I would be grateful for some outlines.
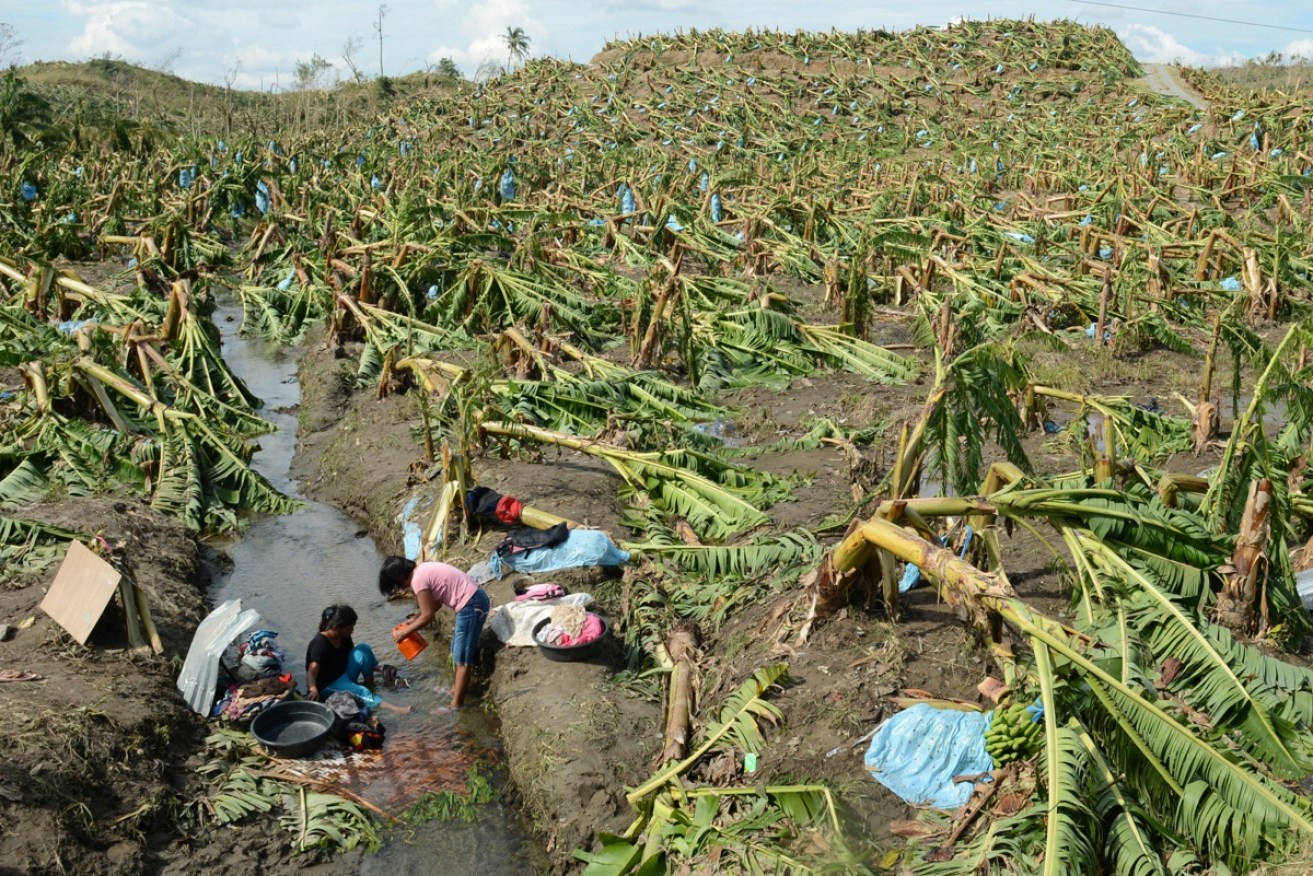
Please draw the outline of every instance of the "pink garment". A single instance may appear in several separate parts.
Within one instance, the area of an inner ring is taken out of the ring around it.
[[[469,599],[478,589],[478,584],[461,570],[448,564],[439,562],[425,562],[417,565],[411,577],[411,588],[417,594],[424,590],[428,590],[438,605],[444,605],[457,612],[464,608]]]
[[[552,583],[541,583],[529,587],[515,599],[519,602],[557,598],[565,595],[564,589],[560,585]]]
[[[604,630],[603,622],[598,615],[588,612],[586,616],[581,630],[578,636],[573,638],[566,634],[561,635],[560,646],[575,646],[585,644],[600,638]]]

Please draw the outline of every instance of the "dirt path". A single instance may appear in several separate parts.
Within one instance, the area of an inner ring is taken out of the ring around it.
[[[1142,64],[1146,76],[1142,80],[1150,90],[1161,95],[1180,98],[1200,109],[1208,109],[1208,103],[1181,80],[1175,68],[1167,64]]]

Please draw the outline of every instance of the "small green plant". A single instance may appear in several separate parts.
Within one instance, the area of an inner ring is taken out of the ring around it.
[[[467,775],[466,789],[464,793],[445,791],[426,794],[403,813],[399,819],[407,825],[416,826],[432,820],[470,822],[476,818],[479,806],[494,802],[498,796],[488,769],[482,766],[473,766]]]

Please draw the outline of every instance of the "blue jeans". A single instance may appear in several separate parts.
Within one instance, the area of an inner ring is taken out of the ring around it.
[[[370,646],[364,643],[355,645],[350,655],[346,672],[323,689],[329,691],[347,691],[359,697],[371,708],[377,708],[382,699],[358,681],[371,673],[380,664]]]
[[[455,664],[467,666],[474,664],[482,628],[490,609],[490,599],[483,589],[479,587],[464,606],[456,615],[451,648],[451,656]]]

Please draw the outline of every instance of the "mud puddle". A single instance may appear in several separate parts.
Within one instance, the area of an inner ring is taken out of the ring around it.
[[[445,642],[434,642],[412,662],[406,662],[392,643],[390,630],[409,611],[404,603],[385,603],[375,585],[383,554],[354,520],[334,507],[308,499],[289,473],[297,447],[299,390],[296,353],[255,338],[240,337],[241,308],[226,302],[214,316],[223,336],[223,354],[230,367],[264,403],[263,416],[279,428],[261,439],[253,467],[281,490],[306,504],[292,515],[255,518],[240,538],[210,541],[211,604],[237,598],[260,613],[262,627],[276,631],[286,657],[285,666],[304,686],[304,655],[323,608],[335,603],[349,603],[359,614],[354,640],[371,644],[381,662],[396,665],[411,687],[382,692],[386,701],[413,708],[412,714],[380,713],[388,731],[384,755],[392,761],[384,769],[353,770],[343,784],[365,800],[395,814],[427,791],[463,791],[468,770],[477,763],[497,763],[501,750],[495,717],[476,703],[458,712],[434,711],[448,702],[451,677]],[[360,874],[431,873],[435,859],[443,861],[442,872],[458,876],[496,872],[531,872],[525,835],[512,808],[498,802],[481,808],[478,820],[470,825],[432,821],[415,831],[395,831],[378,854],[363,859]]]

